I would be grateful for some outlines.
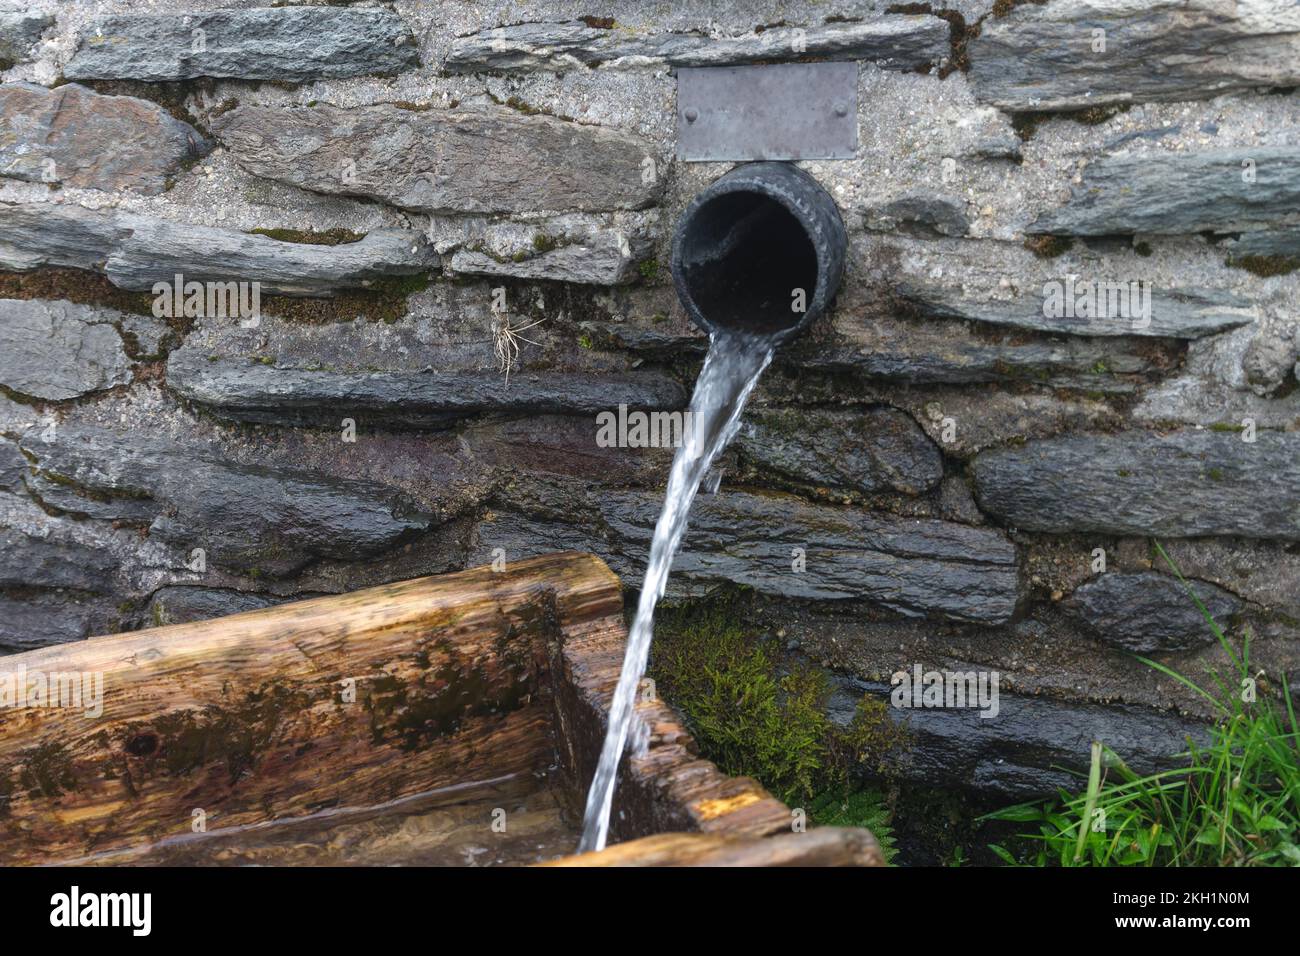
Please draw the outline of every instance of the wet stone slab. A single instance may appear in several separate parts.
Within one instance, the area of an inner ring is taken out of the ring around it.
[[[207,560],[255,575],[280,576],[298,571],[315,558],[373,556],[430,527],[432,520],[382,484],[369,480],[336,478],[305,471],[236,464],[223,456],[216,449],[91,425],[62,425],[52,436],[34,428],[20,442],[34,469],[27,488],[45,507],[76,516],[149,527],[150,536],[189,554],[192,548],[203,548]]]
[[[1181,537],[1208,535],[1238,535],[1249,538],[1300,540],[1300,512],[1294,505],[1300,494],[1300,434],[1260,431],[1252,444],[1235,431],[1184,430],[1171,433],[1132,431],[1111,435],[1070,435],[982,452],[971,462],[977,499],[986,512],[1021,529],[1064,533],[1078,531]]]
[[[151,196],[165,191],[171,179],[211,148],[199,132],[150,101],[127,96],[104,96],[74,82],[51,90],[29,83],[0,84],[0,176],[23,180],[110,191],[124,189]]]
[[[508,72],[571,69],[584,66],[609,69],[657,67],[711,67],[808,59],[861,60],[900,70],[917,69],[937,63],[949,54],[949,26],[941,19],[926,15],[882,16],[858,22],[828,24],[805,27],[778,25],[740,36],[710,36],[702,33],[640,32],[615,25],[601,26],[582,21],[550,23],[527,23],[493,28],[456,39],[443,65],[448,72]]]
[[[85,30],[63,74],[70,79],[123,79],[153,81],[176,81],[206,77],[299,82],[401,72],[419,65],[418,49],[411,32],[399,15],[384,7],[286,6],[198,13],[115,15],[94,20]]]
[[[428,213],[504,213],[643,209],[656,203],[664,186],[654,145],[634,134],[572,122],[545,115],[527,115],[504,106],[449,109],[407,109],[390,103],[352,108],[326,106],[295,108],[240,106],[215,118],[212,131],[246,170],[257,175],[318,192],[375,198],[412,211]]]
[[[5,340],[5,347],[0,350],[0,384],[12,391],[32,398],[55,401],[72,399],[131,382],[131,362],[126,355],[122,337],[113,323],[118,313],[64,301],[22,300],[0,299],[0,332]]]
[[[1300,8],[1288,3],[1224,3],[1217,0],[1154,0],[1138,4],[1113,0],[1054,0],[1050,4],[1026,3],[984,19],[978,36],[969,44],[970,80],[978,99],[1009,111],[1069,110],[1114,103],[1208,99],[1230,92],[1258,88],[1294,86],[1300,79]]]

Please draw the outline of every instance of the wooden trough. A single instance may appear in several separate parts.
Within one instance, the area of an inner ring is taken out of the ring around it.
[[[626,639],[620,582],[604,563],[591,555],[564,553],[519,562],[502,572],[481,568],[199,622],[92,639],[0,658],[0,841],[0,864],[481,865],[554,861],[566,865],[880,865],[880,850],[867,830],[791,830],[791,811],[751,779],[728,777],[695,753],[693,741],[669,706],[648,696],[637,704],[651,741],[643,755],[625,759],[613,811],[612,846],[602,853],[572,857],[585,791],[594,771]]]

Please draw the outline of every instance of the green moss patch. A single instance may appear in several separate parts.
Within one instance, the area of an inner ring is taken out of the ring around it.
[[[907,3],[891,5],[885,12],[889,14],[912,15],[930,15],[947,21],[950,29],[950,41],[952,52],[947,65],[938,69],[938,76],[942,79],[956,71],[967,72],[969,68],[968,44],[979,35],[981,30],[980,22],[968,25],[962,12],[951,9],[934,9],[930,3]],[[834,22],[835,18],[826,18],[825,23]],[[928,66],[919,72],[929,73]],[[848,22],[846,17],[839,19]]]
[[[308,298],[266,294],[262,298],[262,313],[300,322],[321,324],[348,321],[359,317],[372,320],[394,322],[407,315],[407,296],[427,289],[430,281],[429,273],[388,277],[373,281],[367,289],[345,290],[327,298]],[[102,306],[133,314],[152,315],[154,296],[148,292],[135,292],[117,288],[105,277],[96,273],[74,269],[48,268],[25,273],[0,271],[0,298],[65,300],[81,304]],[[172,319],[168,324],[184,332],[192,322],[187,319]],[[329,233],[317,233],[312,235],[325,237]]]
[[[30,272],[18,272],[0,271],[0,297],[14,299],[63,299],[80,304],[105,306],[121,312],[143,315],[152,315],[153,295],[147,292],[135,292],[119,289],[104,276],[80,270],[61,268],[49,268]]]
[[[57,797],[64,793],[72,793],[78,789],[77,779],[73,771],[72,758],[62,743],[46,742],[24,752],[22,769],[18,781],[32,799]]]
[[[992,9],[992,15],[996,18],[1006,18],[1016,7],[1027,4],[1044,5],[1048,0],[995,0]]]
[[[1230,267],[1243,269],[1253,274],[1264,278],[1287,275],[1300,269],[1300,257],[1294,257],[1278,255],[1266,256],[1253,255],[1229,258],[1225,264]]]
[[[201,93],[211,96],[215,88],[215,81],[209,78],[198,78],[192,80],[147,82],[135,80],[105,79],[80,80],[76,82],[102,95],[127,96],[152,102],[166,110],[173,118],[196,128],[209,137],[211,132],[189,111],[187,100],[194,94]],[[58,86],[68,82],[65,78]]]
[[[704,754],[728,774],[753,776],[787,803],[805,808],[814,824],[868,826],[890,853],[888,817],[880,791],[861,787],[863,777],[888,776],[893,755],[907,746],[906,732],[891,720],[884,699],[864,694],[848,726],[837,725],[826,713],[832,687],[826,671],[803,662],[788,660],[776,641],[760,639],[744,622],[732,597],[701,604],[661,609],[650,672],[660,693],[679,710]]]
[[[262,312],[292,321],[310,324],[321,324],[350,321],[359,317],[375,321],[396,322],[408,314],[407,297],[428,287],[430,281],[427,272],[403,277],[390,277],[374,281],[368,289],[342,291],[329,298],[302,298],[276,295],[264,296],[262,300]]]
[[[354,243],[364,239],[365,235],[341,228],[319,231],[286,229],[282,228],[259,228],[250,230],[251,234],[264,236],[278,241],[302,244],[323,245],[331,246]]]
[[[1044,235],[1028,237],[1022,245],[1040,259],[1050,259],[1058,257],[1068,251],[1073,245],[1073,239],[1068,237]]]
[[[1064,119],[1090,126],[1102,124],[1117,115],[1130,109],[1130,104],[1114,104],[1093,106],[1075,110],[1053,111],[1028,111],[1015,113],[1012,118],[1012,126],[1022,141],[1029,141],[1042,123],[1052,119]]]

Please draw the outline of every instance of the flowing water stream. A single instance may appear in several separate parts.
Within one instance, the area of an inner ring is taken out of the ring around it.
[[[670,472],[663,508],[654,531],[646,572],[628,641],[620,679],[614,695],[608,728],[595,776],[588,795],[579,853],[605,848],[618,766],[627,745],[633,720],[636,693],[647,664],[653,633],[653,617],[656,604],[663,594],[672,562],[682,543],[692,502],[715,459],[735,435],[745,403],[764,369],[769,365],[777,340],[774,336],[728,331],[714,332],[691,402],[689,426],[683,429],[683,445],[677,449]]]

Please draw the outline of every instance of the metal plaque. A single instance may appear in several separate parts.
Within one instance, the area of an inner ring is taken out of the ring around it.
[[[685,161],[716,161],[846,159],[854,157],[857,146],[858,66],[853,62],[826,62],[818,63],[679,69],[677,99],[678,142],[677,157]]]

